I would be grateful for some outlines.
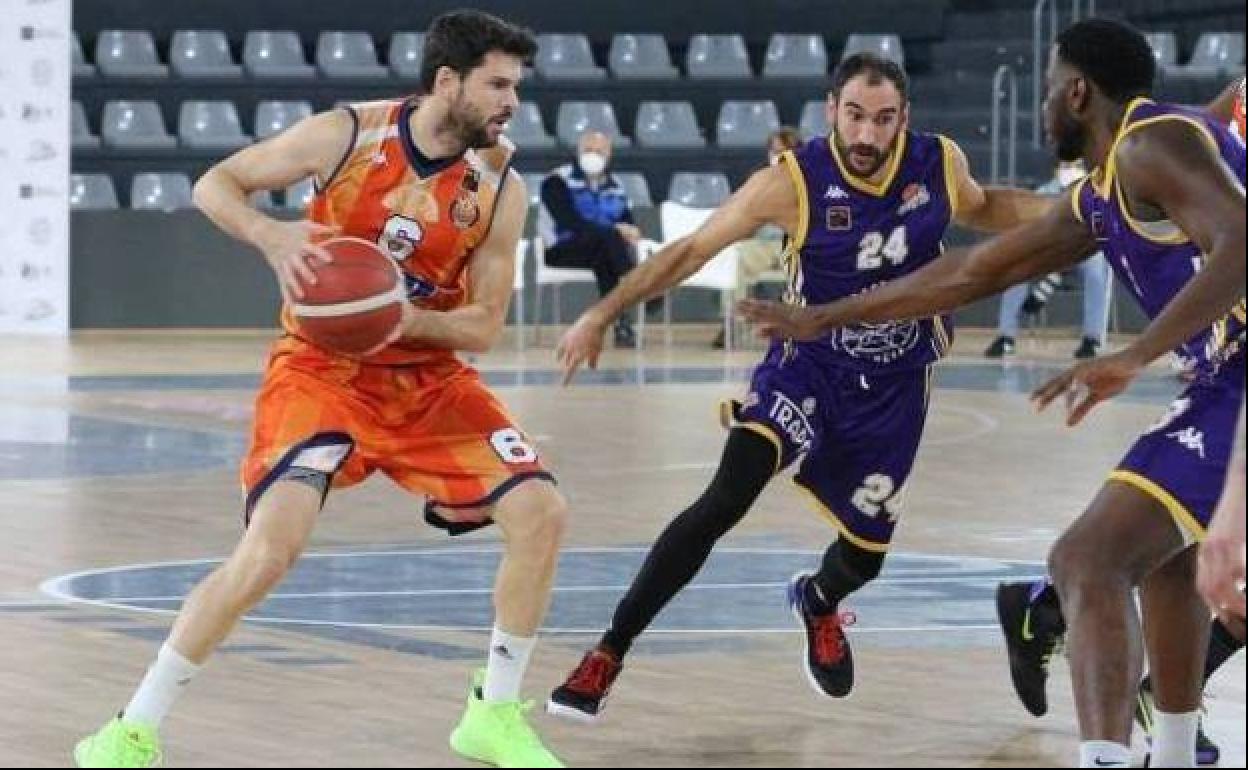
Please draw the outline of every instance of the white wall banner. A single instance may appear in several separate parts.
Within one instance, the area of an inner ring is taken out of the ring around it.
[[[72,0],[0,0],[0,333],[67,334],[69,326],[69,201]]]

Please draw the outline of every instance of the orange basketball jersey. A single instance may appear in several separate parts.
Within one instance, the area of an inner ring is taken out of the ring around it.
[[[1247,139],[1245,122],[1245,97],[1246,79],[1241,78],[1238,89],[1238,94],[1234,103],[1232,128],[1242,141]]]
[[[430,160],[422,156],[411,139],[409,118],[417,103],[413,98],[355,104],[346,107],[355,122],[352,143],[339,165],[311,202],[307,216],[318,223],[339,228],[340,234],[374,241],[401,266],[409,299],[420,306],[445,312],[461,305],[468,299],[466,264],[474,249],[486,238],[490,228],[501,183],[508,175],[515,147],[504,137],[494,149],[469,150],[457,158]],[[453,355],[451,351],[425,348],[401,341],[365,360],[369,363],[395,365],[415,364]],[[297,323],[287,307],[282,316],[285,330],[298,335]]]

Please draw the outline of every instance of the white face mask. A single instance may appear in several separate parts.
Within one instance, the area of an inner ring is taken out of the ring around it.
[[[602,153],[592,152],[584,152],[580,154],[578,160],[580,168],[588,175],[596,175],[600,174],[605,170],[607,163],[606,157]]]
[[[1057,174],[1057,178],[1060,184],[1063,188],[1067,188],[1084,177],[1086,173],[1080,165],[1066,165],[1059,167]]]

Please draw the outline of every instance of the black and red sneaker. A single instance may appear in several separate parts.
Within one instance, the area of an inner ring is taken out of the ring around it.
[[[799,573],[790,582],[788,588],[788,601],[795,616],[806,631],[805,666],[808,680],[815,691],[821,695],[838,698],[847,696],[853,688],[854,672],[852,652],[844,628],[854,623],[856,619],[852,612],[815,613],[809,609],[805,598],[807,585],[812,578],[810,573]]]
[[[553,691],[547,704],[547,713],[584,723],[594,723],[598,721],[605,706],[605,701],[612,685],[622,669],[622,663],[613,653],[601,647],[597,647],[586,654],[564,683]]]

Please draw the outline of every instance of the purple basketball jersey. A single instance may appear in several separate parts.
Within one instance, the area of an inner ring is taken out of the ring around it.
[[[883,181],[877,187],[849,173],[830,137],[814,139],[784,158],[798,188],[801,224],[789,252],[789,288],[786,301],[804,304],[821,304],[867,291],[918,270],[943,254],[942,240],[952,217],[954,191],[950,184],[952,170],[948,140],[932,135],[903,131]],[[790,355],[810,356],[825,364],[868,374],[920,369],[943,357],[951,343],[952,326],[947,316],[912,321],[854,325],[838,329],[818,340],[790,345]]]
[[[1129,105],[1105,168],[1096,170],[1077,185],[1073,199],[1076,216],[1089,227],[1121,282],[1135,298],[1150,319],[1158,316],[1201,267],[1204,257],[1199,248],[1170,220],[1143,222],[1135,219],[1124,207],[1122,193],[1115,174],[1113,157],[1119,141],[1136,127],[1163,120],[1184,121],[1202,131],[1216,148],[1224,162],[1242,185],[1245,180],[1245,148],[1226,127],[1199,111],[1137,99]],[[1196,363],[1201,374],[1208,378],[1233,359],[1244,355],[1245,329],[1245,305],[1242,300],[1226,318],[1187,342],[1179,352]]]

